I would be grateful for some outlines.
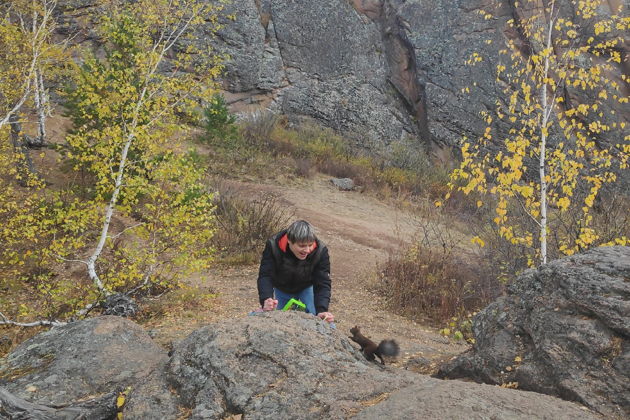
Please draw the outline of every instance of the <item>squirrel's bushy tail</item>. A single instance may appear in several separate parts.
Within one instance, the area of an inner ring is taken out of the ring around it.
[[[378,353],[382,355],[393,357],[398,356],[400,350],[398,344],[393,340],[382,340],[378,346]]]

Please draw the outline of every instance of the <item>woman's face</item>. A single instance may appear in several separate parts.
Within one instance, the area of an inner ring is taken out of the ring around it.
[[[315,247],[315,241],[309,242],[295,242],[288,241],[289,248],[298,259],[302,260],[306,259],[309,254],[313,251]]]

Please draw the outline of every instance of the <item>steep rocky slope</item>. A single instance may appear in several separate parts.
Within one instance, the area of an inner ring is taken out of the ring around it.
[[[506,26],[508,19],[521,19],[541,10],[527,9],[510,0],[493,1],[489,0],[317,0],[234,0],[226,6],[225,15],[236,16],[235,20],[224,18],[225,26],[212,42],[218,52],[229,54],[224,79],[224,89],[233,110],[239,112],[266,109],[285,114],[295,121],[311,119],[349,136],[360,146],[374,150],[408,136],[427,146],[437,155],[465,135],[472,138],[483,131],[484,126],[478,114],[483,109],[493,109],[498,97],[494,73],[498,51],[509,37],[527,49],[535,44],[520,32]],[[75,42],[96,41],[89,23],[98,2],[91,0],[61,0],[62,33],[75,34]],[[561,14],[578,22],[577,12],[568,0],[561,1]],[[485,61],[472,68],[464,64],[474,51],[485,57]],[[629,71],[625,61],[609,76],[623,84],[620,77]],[[579,101],[583,93],[568,87],[565,93],[568,102]],[[620,5],[618,1],[608,1],[599,8],[604,15]],[[580,29],[584,38],[595,35],[587,25]],[[197,35],[198,42],[205,42],[212,37],[203,31]],[[482,19],[479,9],[493,13],[493,19]],[[615,104],[620,118],[627,118],[627,111]],[[620,46],[622,56],[627,57],[627,47]]]

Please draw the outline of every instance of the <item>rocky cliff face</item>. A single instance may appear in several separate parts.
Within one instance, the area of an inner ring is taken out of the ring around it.
[[[237,16],[235,21],[227,19],[214,44],[217,51],[229,54],[224,79],[225,94],[233,110],[239,112],[263,108],[287,115],[294,121],[313,120],[347,135],[363,148],[378,149],[404,137],[414,138],[436,151],[455,144],[463,136],[474,137],[484,129],[478,111],[493,108],[498,97],[494,81],[494,67],[497,61],[496,52],[507,38],[517,39],[525,50],[532,43],[523,34],[506,28],[507,19],[519,19],[531,12],[511,0],[348,0],[234,0],[226,7],[225,14]],[[93,0],[60,0],[66,27],[77,29],[97,3]],[[473,68],[463,64],[473,51],[488,59]],[[576,13],[569,1],[562,1],[562,13],[575,20]],[[485,21],[477,14],[480,9],[492,10],[494,17]],[[578,100],[580,93],[568,90],[566,94],[567,101]],[[90,39],[89,27],[85,27],[77,40]],[[619,2],[611,0],[602,7],[608,13]],[[611,76],[618,79],[629,70],[620,65],[617,74]],[[199,39],[209,38],[209,33],[199,33]],[[470,94],[463,92],[468,86]]]
[[[452,129],[453,125],[468,126],[461,122],[458,91],[461,87],[451,81],[453,75],[443,70],[461,66],[466,52],[456,47],[451,29],[467,26],[466,19],[462,19],[462,10],[448,2],[441,8],[427,2],[404,2],[369,0],[342,1],[326,0],[315,2],[279,0],[266,0],[255,3],[251,0],[238,0],[228,8],[240,18],[220,32],[219,50],[229,52],[233,58],[227,65],[226,90],[235,108],[242,110],[261,104],[276,112],[284,113],[296,120],[311,119],[348,135],[364,147],[375,148],[407,136],[416,138],[428,145],[453,143],[462,131]],[[245,47],[243,34],[253,34],[248,38],[252,43]],[[257,7],[259,19],[247,12]]]
[[[473,137],[483,130],[478,112],[485,109],[493,109],[498,96],[494,80],[494,67],[497,61],[497,51],[507,38],[517,39],[524,49],[532,43],[520,32],[507,29],[506,20],[526,17],[532,10],[523,10],[512,1],[416,0],[323,0],[316,2],[284,0],[236,0],[232,6],[240,18],[224,30],[222,48],[234,56],[229,65],[226,88],[231,94],[236,108],[241,109],[237,104],[262,102],[271,109],[296,118],[310,118],[352,136],[370,148],[370,140],[378,145],[388,144],[405,136],[413,136],[428,145],[451,146],[463,135]],[[485,57],[486,61],[472,68],[463,64],[474,51]],[[564,3],[561,13],[575,20],[578,15],[568,1]],[[478,13],[480,9],[492,10],[494,19],[483,20]],[[569,90],[566,97],[578,100],[579,94]],[[619,65],[617,79],[628,70]],[[604,14],[618,5],[609,2]],[[249,38],[249,45],[242,34],[257,34]],[[471,87],[470,94],[462,92]]]
[[[313,119],[340,132],[354,133],[358,143],[370,148],[369,140],[396,139],[407,133],[415,134],[417,130],[410,114],[403,104],[394,94],[394,89],[388,82],[388,61],[379,24],[360,14],[347,1],[328,1],[314,2],[287,0],[266,0],[258,2],[251,0],[237,0],[228,7],[227,13],[234,13],[238,18],[219,32],[218,50],[228,52],[233,58],[228,62],[225,87],[235,110],[246,110],[251,103],[256,109],[261,103],[273,111],[285,114],[297,121]]]

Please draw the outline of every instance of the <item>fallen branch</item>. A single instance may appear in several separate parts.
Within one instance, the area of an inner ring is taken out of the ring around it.
[[[55,321],[43,320],[35,321],[28,323],[23,323],[10,320],[7,318],[0,311],[0,325],[10,325],[24,327],[48,326],[54,327],[66,325],[68,322],[53,320]]]

